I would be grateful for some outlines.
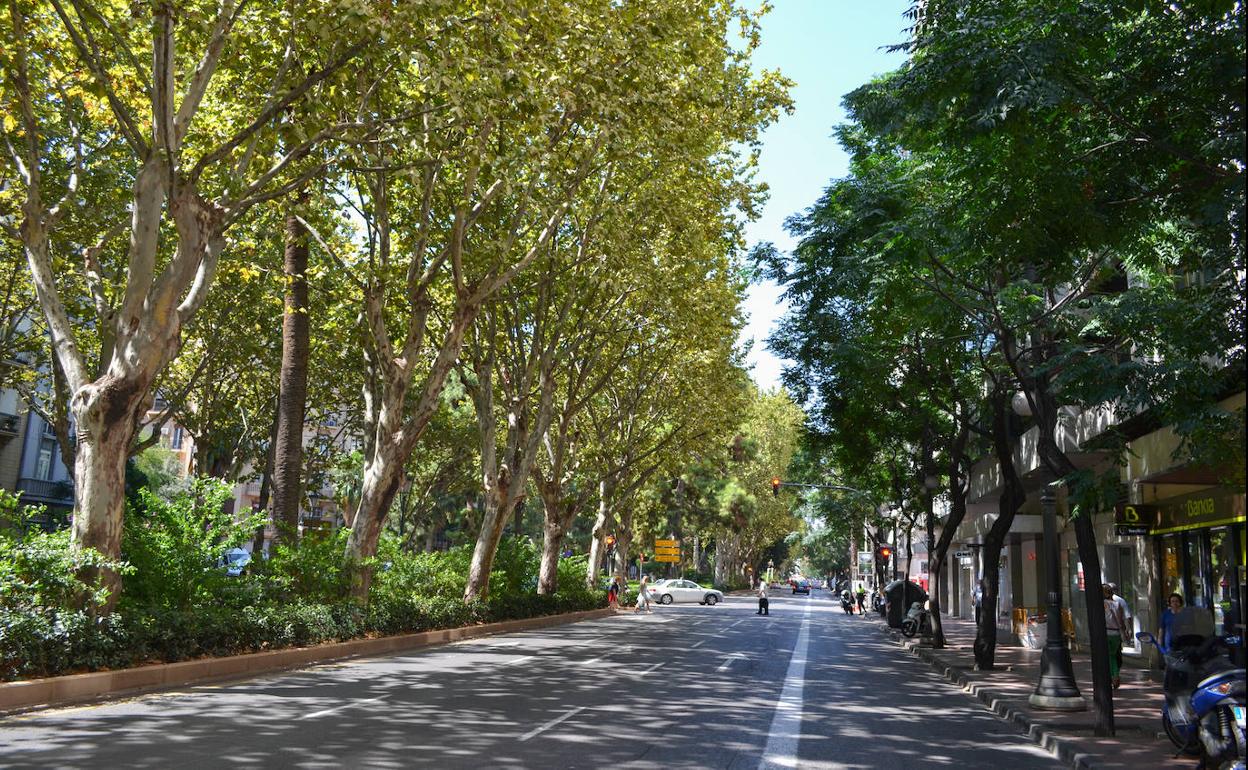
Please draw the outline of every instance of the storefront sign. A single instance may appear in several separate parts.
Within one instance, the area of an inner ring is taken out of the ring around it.
[[[1151,526],[1145,525],[1116,524],[1115,531],[1118,536],[1138,536],[1150,534]]]
[[[1127,534],[1121,531],[1122,527],[1144,527],[1144,532],[1140,533],[1132,532],[1131,534],[1147,534],[1150,528],[1156,526],[1158,519],[1159,511],[1157,505],[1130,504],[1121,503],[1115,506],[1115,524],[1118,529],[1118,534]]]
[[[1151,529],[1151,534],[1162,534],[1186,530],[1199,529],[1245,521],[1245,496],[1241,494],[1232,494],[1224,490],[1215,489],[1186,496],[1158,506],[1157,524]]]

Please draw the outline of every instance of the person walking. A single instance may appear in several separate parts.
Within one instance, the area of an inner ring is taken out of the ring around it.
[[[1133,635],[1134,627],[1129,605],[1125,598],[1120,594],[1118,585],[1114,582],[1109,583],[1113,600],[1121,611],[1124,622],[1121,630],[1124,647],[1133,640]],[[1123,666],[1123,653],[1121,648],[1117,656],[1117,661],[1120,671]]]
[[[769,603],[767,585],[766,580],[760,579],[757,592],[759,603],[759,608],[756,614],[763,615],[769,615]]]
[[[981,579],[976,581],[973,591],[972,602],[974,609],[974,614],[976,626],[979,626],[983,602],[983,581]]]
[[[618,577],[613,576],[611,583],[608,590],[608,597],[609,601],[608,606],[611,609],[618,609],[619,587]]]
[[[1164,654],[1171,650],[1174,641],[1173,628],[1175,620],[1184,608],[1184,599],[1180,593],[1171,593],[1167,599],[1167,608],[1162,612],[1158,633],[1159,645]]]
[[[648,583],[649,583],[648,576],[643,574],[640,579],[636,609],[637,612],[650,612],[651,610]]]
[[[865,606],[867,595],[865,587],[860,584],[858,587],[856,597],[859,615],[865,615]]]
[[[1103,601],[1108,643],[1110,668],[1112,687],[1116,690],[1120,685],[1120,657],[1123,639],[1122,634],[1126,624],[1120,605],[1114,601],[1112,587],[1107,582],[1103,587]]]

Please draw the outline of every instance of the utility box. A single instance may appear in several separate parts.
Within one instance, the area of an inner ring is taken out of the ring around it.
[[[928,598],[927,592],[919,585],[911,581],[897,580],[888,584],[884,591],[886,602],[886,619],[889,626],[893,628],[899,628],[911,604],[915,602],[926,602]]]

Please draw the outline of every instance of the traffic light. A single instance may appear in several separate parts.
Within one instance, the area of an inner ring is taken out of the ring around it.
[[[616,537],[613,535],[607,535],[605,539],[605,544],[607,552],[610,553],[614,552],[616,543]]]
[[[773,477],[771,480],[771,484],[774,497],[779,497],[780,490],[782,483],[780,477]]]
[[[887,564],[891,558],[893,553],[893,550],[891,546],[884,545],[876,548],[875,555],[876,562],[882,564]]]

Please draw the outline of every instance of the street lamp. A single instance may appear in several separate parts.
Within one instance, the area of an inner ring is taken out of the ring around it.
[[[1055,495],[1051,484],[1041,490],[1040,501],[1042,510],[1047,589],[1047,628],[1046,641],[1041,660],[1041,675],[1035,690],[1029,697],[1029,703],[1036,708],[1066,711],[1085,711],[1088,706],[1081,696],[1073,675],[1073,669],[1062,626],[1061,611],[1062,607],[1059,577],[1059,548],[1056,529]]]

